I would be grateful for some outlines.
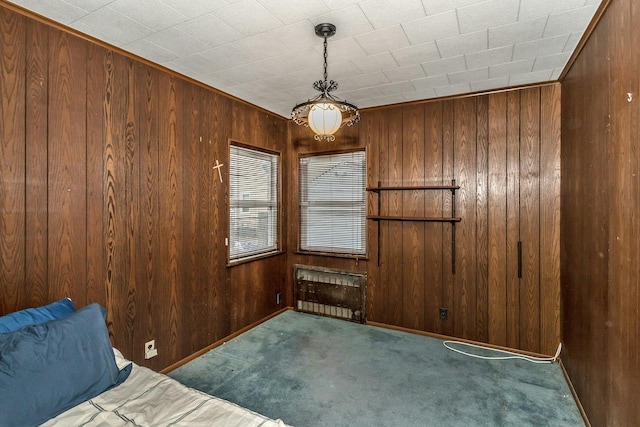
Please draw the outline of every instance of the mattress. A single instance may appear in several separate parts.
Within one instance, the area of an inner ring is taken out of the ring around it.
[[[280,420],[273,420],[235,404],[206,394],[186,386],[167,376],[134,364],[130,376],[124,383],[74,407],[43,424],[47,427],[90,426],[187,426],[191,427],[206,426],[245,427],[256,426],[269,427],[286,425]],[[114,349],[117,364],[120,369],[129,363],[118,350]]]

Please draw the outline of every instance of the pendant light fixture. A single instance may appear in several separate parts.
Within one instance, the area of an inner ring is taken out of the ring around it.
[[[309,127],[314,131],[316,140],[335,141],[334,133],[341,127],[345,125],[350,126],[359,121],[360,117],[357,107],[330,94],[330,93],[338,88],[338,83],[332,79],[328,81],[327,64],[327,39],[336,33],[336,28],[333,24],[323,23],[315,26],[315,32],[317,36],[324,38],[324,79],[313,82],[313,88],[321,93],[317,96],[295,106],[292,111],[292,118],[295,123]]]

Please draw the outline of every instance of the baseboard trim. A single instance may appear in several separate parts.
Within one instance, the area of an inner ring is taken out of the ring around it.
[[[517,349],[471,340],[423,331],[382,323],[371,321],[367,321],[366,324],[369,325],[420,335],[445,340],[449,340],[458,341],[471,344],[478,345],[499,350],[513,352],[528,356],[543,358],[553,357],[553,355],[548,355]]]
[[[159,371],[163,374],[166,374],[193,360],[198,357],[219,346],[266,321],[282,313],[293,309],[293,307],[288,306],[277,311],[233,333],[192,354],[165,368]]]
[[[571,392],[580,412],[584,422],[585,422],[586,427],[591,427],[591,424],[586,413],[582,404],[573,385],[568,373],[561,359],[560,364],[564,377],[567,382]]]

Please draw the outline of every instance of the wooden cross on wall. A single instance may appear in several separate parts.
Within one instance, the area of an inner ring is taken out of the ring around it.
[[[221,184],[223,181],[223,180],[221,172],[221,168],[223,165],[218,162],[218,160],[215,161],[216,165],[217,166],[213,166],[214,171],[216,169],[217,169],[219,177]]]

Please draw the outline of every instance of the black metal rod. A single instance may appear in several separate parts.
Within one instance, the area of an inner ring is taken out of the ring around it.
[[[377,247],[377,265],[381,267],[380,255],[381,257],[381,222],[376,220],[377,224],[377,232],[378,236]],[[382,214],[381,213],[381,199],[382,195],[379,191],[377,195],[378,211],[378,215]],[[378,181],[378,187],[381,187],[381,181]]]
[[[456,250],[455,252],[456,245],[455,240],[456,242],[456,228],[455,223],[452,222],[452,270],[452,274],[456,275]]]
[[[456,239],[456,231],[455,222],[451,222],[452,228],[452,274],[456,275],[456,243],[455,245]],[[455,188],[451,189],[452,197],[452,218],[455,218],[456,213],[455,194]],[[451,183],[452,187],[455,187],[456,185],[455,179],[452,179]]]

